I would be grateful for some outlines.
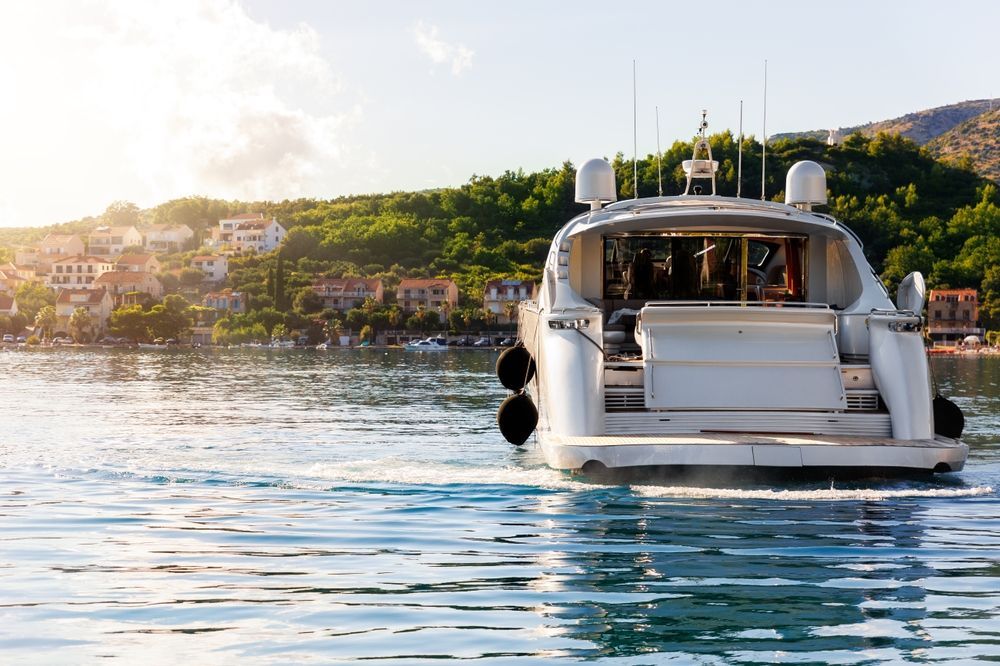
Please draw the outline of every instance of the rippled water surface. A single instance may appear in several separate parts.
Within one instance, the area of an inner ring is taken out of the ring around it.
[[[395,352],[42,350],[0,353],[0,663],[177,663],[272,663],[475,659],[489,663],[589,660],[617,663],[987,663],[1000,658],[1000,359],[935,359],[936,380],[967,412],[971,458],[964,472],[923,480],[723,487],[604,486],[547,469],[533,445],[515,451],[496,433],[492,415],[504,392],[491,376],[495,354],[470,350],[433,354]]]

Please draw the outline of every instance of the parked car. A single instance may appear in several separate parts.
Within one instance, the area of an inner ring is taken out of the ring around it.
[[[13,335],[11,334],[4,334],[2,339],[3,343],[13,343],[15,340]]]
[[[16,341],[19,343],[25,343],[27,340],[26,336],[21,335],[17,337]]]
[[[500,341],[500,346],[507,347],[513,346],[515,343],[515,339],[511,337],[507,337]]]
[[[487,347],[492,346],[490,339],[485,337],[481,337],[472,344],[472,346],[477,347]]]

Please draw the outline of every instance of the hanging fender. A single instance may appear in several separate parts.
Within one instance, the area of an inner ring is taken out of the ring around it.
[[[536,369],[535,362],[528,350],[520,343],[503,351],[498,358],[495,367],[496,374],[503,386],[509,390],[517,392],[523,389],[535,374]]]
[[[932,402],[935,433],[953,439],[958,439],[961,435],[964,428],[965,421],[963,412],[955,403],[939,394],[937,394]]]
[[[526,442],[537,425],[538,417],[538,412],[531,399],[527,394],[522,391],[508,397],[502,402],[497,411],[496,420],[502,435],[507,441],[516,446],[520,446]]]

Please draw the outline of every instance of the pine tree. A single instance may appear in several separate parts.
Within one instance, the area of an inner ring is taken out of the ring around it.
[[[274,300],[275,308],[280,312],[284,312],[288,310],[287,296],[285,290],[284,260],[280,250],[277,256],[277,267],[275,272],[274,285]]]

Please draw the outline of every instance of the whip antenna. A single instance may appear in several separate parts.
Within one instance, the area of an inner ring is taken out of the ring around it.
[[[736,197],[739,198],[741,194],[742,168],[742,154],[743,132],[743,100],[740,100],[739,126],[738,161],[738,167],[737,188]]]
[[[633,158],[634,180],[634,198],[638,199],[637,155],[637,114],[636,71],[636,61],[633,59]]]
[[[657,162],[658,184],[658,194],[661,198],[663,195],[662,182],[661,159],[660,138],[658,116],[658,106],[655,107],[656,119],[656,130],[657,152]]]
[[[766,147],[767,143],[766,124],[767,94],[767,61],[765,58],[764,65],[763,117],[762,140],[762,169],[761,192],[761,200],[766,200],[765,192],[766,172]]]

